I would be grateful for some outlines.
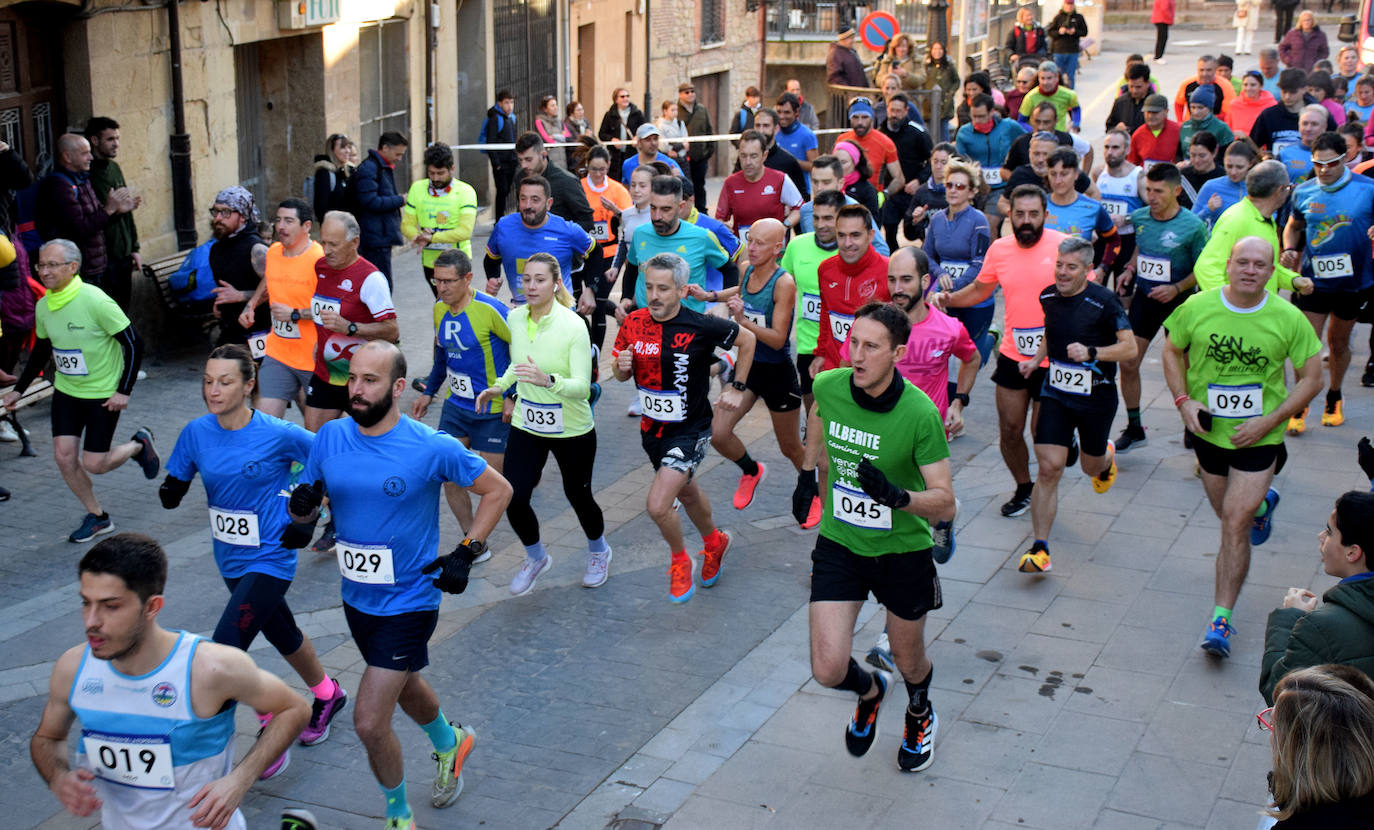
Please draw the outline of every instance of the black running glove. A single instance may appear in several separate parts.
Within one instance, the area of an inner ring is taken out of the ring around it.
[[[464,539],[450,554],[434,559],[421,570],[424,575],[439,570],[439,576],[430,580],[434,586],[447,593],[460,594],[464,592],[468,585],[470,569],[473,561],[485,551],[485,544],[479,540]]]
[[[804,524],[809,514],[811,503],[819,495],[815,470],[801,470],[798,474],[797,483],[792,496],[792,514],[799,524]]]
[[[158,491],[162,506],[166,509],[176,509],[188,491],[191,482],[178,479],[168,474]]]
[[[1368,477],[1374,482],[1374,445],[1371,445],[1370,438],[1366,436],[1359,441],[1357,446],[1358,452],[1358,462],[1361,468]]]
[[[323,480],[318,480],[312,484],[299,483],[291,494],[288,506],[289,512],[293,518],[301,518],[310,517],[322,504],[325,492]]]
[[[863,492],[879,504],[895,509],[904,509],[910,502],[910,494],[905,490],[891,483],[882,471],[865,458],[859,464],[857,469],[858,481]]]
[[[284,549],[297,550],[306,547],[313,537],[317,521],[305,522],[290,522],[283,530],[280,541]]]

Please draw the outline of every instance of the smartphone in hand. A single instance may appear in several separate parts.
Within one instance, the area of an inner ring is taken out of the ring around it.
[[[1204,432],[1210,432],[1212,428],[1213,420],[1212,414],[1208,411],[1204,409],[1199,411],[1197,414],[1197,419]]]

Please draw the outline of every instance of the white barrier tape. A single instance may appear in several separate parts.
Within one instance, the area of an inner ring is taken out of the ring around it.
[[[681,141],[693,142],[704,141],[738,140],[742,134],[730,134],[698,135],[683,138],[668,138],[668,142]],[[465,144],[449,145],[451,150],[514,150],[515,145],[510,143],[502,144]],[[580,147],[587,146],[579,142],[567,142],[547,143],[543,144],[547,148]],[[850,128],[826,128],[812,131],[817,135],[839,134],[844,132],[848,132]],[[634,146],[635,142],[631,140],[616,140],[601,142],[602,146]]]

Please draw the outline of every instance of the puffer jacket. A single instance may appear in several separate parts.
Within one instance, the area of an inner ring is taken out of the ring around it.
[[[1259,685],[1259,690],[1268,704],[1272,706],[1274,688],[1284,675],[1296,669],[1332,663],[1351,665],[1374,678],[1374,577],[1336,584],[1327,591],[1316,609],[1307,613],[1295,608],[1278,608],[1269,614]]]

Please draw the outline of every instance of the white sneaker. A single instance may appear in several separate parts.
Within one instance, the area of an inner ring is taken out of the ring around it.
[[[612,549],[608,545],[603,552],[589,552],[587,562],[586,569],[582,583],[584,587],[593,588],[603,585],[607,581],[609,570],[609,564],[612,558]]]
[[[551,556],[546,553],[545,557],[537,562],[531,560],[527,557],[510,584],[509,590],[512,595],[522,595],[531,591],[538,576],[551,566]]]
[[[0,421],[0,442],[11,443],[19,441],[19,436],[8,421]]]

